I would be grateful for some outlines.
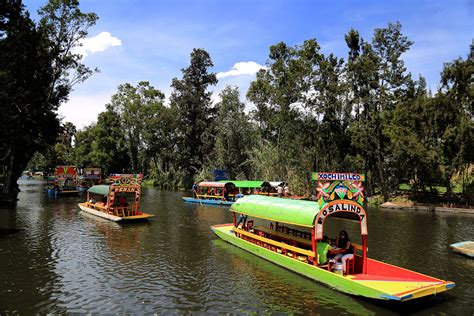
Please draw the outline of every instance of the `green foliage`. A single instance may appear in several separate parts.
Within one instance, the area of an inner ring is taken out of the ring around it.
[[[123,131],[133,173],[144,172],[147,165],[145,164],[146,160],[145,150],[144,135],[147,131],[154,127],[155,122],[158,118],[160,111],[164,108],[163,104],[165,96],[161,91],[157,90],[146,81],[142,81],[135,87],[127,83],[118,87],[118,92],[113,96],[109,107],[120,116],[121,128]]]
[[[217,110],[216,127],[216,138],[215,157],[216,167],[227,170],[231,179],[236,179],[239,175],[251,180],[251,170],[247,165],[248,153],[252,146],[255,139],[256,130],[249,120],[244,111],[245,105],[240,101],[238,89],[227,86],[220,94],[221,101],[216,106]]]
[[[206,162],[213,150],[215,139],[213,120],[215,114],[211,104],[211,92],[207,91],[208,87],[217,84],[216,74],[209,72],[209,68],[213,66],[212,60],[207,52],[201,49],[194,49],[190,56],[190,65],[182,70],[183,75],[182,79],[173,78],[171,86],[173,89],[170,99],[171,107],[176,109],[178,134],[177,141],[177,145],[179,149],[179,155],[176,157],[179,162],[179,167],[183,169],[185,176],[184,183],[187,188],[191,187],[194,176]]]
[[[0,103],[2,107],[0,122],[3,131],[0,136],[0,169],[5,170],[3,180],[2,192],[3,198],[14,200],[18,189],[16,181],[35,152],[42,150],[56,141],[60,131],[60,126],[56,111],[61,102],[66,100],[73,85],[86,79],[90,73],[80,62],[80,56],[71,53],[71,49],[76,43],[87,35],[87,28],[95,23],[95,18],[81,12],[77,1],[51,0],[38,12],[42,20],[38,26],[31,20],[20,1],[4,1],[0,3]]]
[[[119,86],[105,112],[99,114],[97,122],[79,131],[70,123],[60,124],[56,111],[75,83],[81,82],[94,72],[81,63],[81,56],[74,53],[74,48],[98,18],[95,14],[80,12],[77,0],[51,0],[40,10],[41,20],[38,26],[33,23],[22,6],[15,2],[0,3],[0,103],[5,104],[0,121],[4,131],[0,136],[0,161],[5,191],[13,190],[12,182],[35,152],[40,152],[29,162],[32,169],[74,163],[82,167],[101,167],[104,173],[143,172],[148,183],[165,188],[191,187],[193,181],[212,180],[214,167],[226,169],[232,178],[287,181],[293,194],[309,195],[314,185],[310,178],[311,171],[361,172],[367,174],[366,190],[376,204],[399,191],[400,184],[409,183],[404,188],[419,200],[438,199],[441,192],[450,200],[458,190],[472,195],[472,175],[474,123],[473,110],[474,44],[467,59],[460,58],[445,64],[442,72],[440,90],[433,96],[427,92],[425,78],[414,80],[406,69],[402,57],[413,43],[402,33],[400,23],[389,23],[387,27],[375,29],[371,40],[366,42],[354,28],[345,35],[348,51],[347,59],[322,54],[315,38],[292,47],[282,42],[270,47],[266,66],[258,72],[247,93],[249,114],[240,98],[238,89],[227,86],[220,94],[220,101],[213,106],[209,89],[217,83],[211,58],[204,49],[195,49],[190,53],[190,65],[182,70],[182,78],[173,78],[169,106],[165,104],[165,95],[145,80],[135,86],[126,83]]]

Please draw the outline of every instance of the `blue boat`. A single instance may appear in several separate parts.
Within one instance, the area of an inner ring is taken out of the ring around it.
[[[183,197],[182,199],[186,202],[197,203],[207,204],[216,205],[231,205],[235,202],[233,201],[228,201],[209,199],[203,199],[187,197]]]
[[[69,195],[76,195],[80,192],[77,189],[77,171],[76,167],[72,166],[57,166],[56,170],[54,175],[53,186],[50,186],[45,189],[49,196],[53,196],[55,197]]]
[[[236,199],[238,194],[238,190],[235,185],[231,182],[220,182],[204,181],[198,183],[193,186],[193,197],[184,197],[182,198],[184,202],[218,205],[230,205],[234,203]]]

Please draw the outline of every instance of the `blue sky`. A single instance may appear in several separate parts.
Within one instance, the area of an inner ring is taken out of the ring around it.
[[[410,51],[403,55],[407,68],[416,78],[420,74],[426,77],[429,87],[436,89],[443,63],[468,54],[470,44],[474,36],[474,1],[302,1],[272,1],[268,0],[238,1],[210,0],[190,1],[144,0],[140,1],[124,0],[81,0],[81,7],[84,12],[95,12],[99,17],[97,24],[89,30],[90,41],[83,45],[87,49],[84,63],[91,67],[98,67],[100,72],[75,88],[66,104],[62,105],[59,111],[66,121],[72,121],[79,129],[94,122],[120,84],[127,82],[133,84],[146,80],[169,96],[171,92],[170,84],[173,77],[181,77],[181,69],[189,65],[189,55],[193,48],[202,48],[209,52],[214,63],[213,71],[220,74],[219,84],[213,89],[215,97],[228,84],[239,86],[243,101],[250,82],[255,78],[255,72],[259,65],[265,65],[270,46],[282,41],[292,46],[302,44],[305,39],[316,38],[324,54],[332,53],[343,58],[348,54],[343,35],[351,28],[357,29],[365,40],[371,40],[374,28],[386,27],[389,22],[401,21],[403,33],[414,43]],[[46,0],[25,0],[25,5],[35,19],[37,10]],[[236,63],[240,63],[236,69],[229,73]]]

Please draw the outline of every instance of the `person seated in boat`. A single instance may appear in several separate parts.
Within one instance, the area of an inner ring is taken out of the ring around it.
[[[317,243],[317,245],[318,265],[323,265],[327,263],[328,261],[328,255],[330,252],[332,248],[329,243],[329,237],[326,235],[324,235],[322,240],[321,241]]]
[[[197,198],[198,192],[197,194],[198,186],[195,182],[195,185],[194,183],[192,187],[193,193],[193,197]]]
[[[340,234],[336,241],[336,245],[337,249],[335,249],[331,250],[331,254],[335,254],[334,259],[334,260],[339,261],[339,259],[342,263],[344,272],[346,272],[346,261],[349,259],[353,259],[354,257],[354,251],[349,238],[348,234],[345,230],[341,230]]]
[[[225,201],[229,201],[230,199],[229,198],[229,194],[228,190],[225,190],[224,188],[224,199]]]
[[[242,228],[246,226],[247,217],[249,216],[240,214],[240,216],[239,220],[236,225],[237,229],[242,222]]]
[[[107,196],[104,195],[102,198],[101,202],[103,207],[105,207],[107,204]]]
[[[128,206],[128,203],[126,197],[123,195],[121,195],[118,200],[118,205],[122,207],[124,207]]]
[[[91,197],[89,201],[89,203],[91,203],[95,204],[96,203],[96,199],[95,201],[94,197]]]

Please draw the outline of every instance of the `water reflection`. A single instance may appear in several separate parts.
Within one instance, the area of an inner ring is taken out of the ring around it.
[[[48,198],[43,190],[44,182],[36,180],[24,180],[21,184],[20,200],[16,208],[11,210],[0,210],[0,228],[21,229],[17,233],[0,236],[0,313],[116,313],[136,314],[165,313],[257,313],[357,314],[390,314],[392,309],[397,313],[434,314],[438,313],[461,314],[472,314],[474,278],[472,272],[474,261],[458,255],[449,250],[448,244],[474,237],[474,216],[446,214],[416,213],[394,210],[386,211],[369,209],[369,256],[427,274],[457,282],[455,289],[434,299],[398,306],[387,306],[345,295],[289,271],[218,239],[210,230],[211,225],[233,221],[228,208],[182,203],[182,192],[164,192],[153,189],[143,189],[141,209],[156,216],[153,222],[134,225],[121,225],[82,213],[77,206],[83,197]],[[334,237],[341,229],[347,229],[353,241],[357,242],[361,229],[348,221],[328,221],[327,234]]]

